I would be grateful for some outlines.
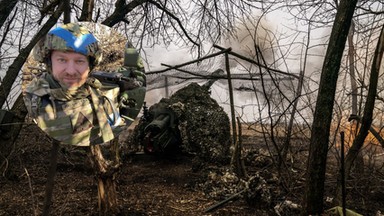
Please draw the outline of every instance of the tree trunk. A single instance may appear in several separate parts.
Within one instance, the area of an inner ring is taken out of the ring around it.
[[[0,28],[2,27],[5,21],[12,11],[16,5],[18,1],[19,0],[3,0],[1,1],[0,2]]]
[[[130,1],[127,5],[125,0],[117,0],[115,4],[115,11],[101,23],[105,25],[111,27],[120,22],[125,20],[125,15],[136,8],[137,7],[147,2],[147,0],[136,0]]]
[[[300,77],[298,81],[298,85],[296,89],[295,96],[295,100],[292,107],[292,111],[290,117],[287,129],[285,140],[282,147],[281,152],[281,159],[283,160],[279,160],[278,165],[279,169],[282,168],[283,162],[287,159],[291,144],[290,142],[292,137],[292,133],[294,124],[295,117],[297,110],[299,99],[301,95],[303,86],[304,76],[305,71],[301,69],[300,73]]]
[[[357,91],[358,91],[356,82],[355,69],[355,62],[354,58],[356,53],[354,47],[353,41],[354,31],[354,24],[352,21],[351,26],[348,36],[348,43],[349,47],[348,51],[349,69],[350,78],[351,86],[352,110],[352,114],[354,115],[358,115],[357,110]]]
[[[237,117],[238,133],[237,137],[236,135],[236,140],[234,140],[234,149],[231,158],[230,166],[232,170],[236,173],[238,177],[243,178],[244,178],[248,177],[247,172],[245,168],[244,161],[242,158],[242,127],[241,122],[239,117]]]
[[[79,20],[80,21],[92,21],[93,12],[94,6],[94,0],[84,0],[83,3],[81,14]]]
[[[60,142],[56,140],[53,139],[52,142],[51,156],[50,161],[50,165],[48,170],[46,184],[44,202],[42,214],[44,216],[49,216],[50,214],[51,207],[52,203],[52,198],[54,187],[54,180],[57,170],[57,162],[58,154],[60,146]]]
[[[384,25],[383,25],[375,52],[374,58],[372,64],[370,79],[370,83],[368,91],[367,99],[365,104],[363,117],[361,122],[361,126],[357,136],[348,152],[346,156],[345,167],[345,176],[348,177],[350,173],[352,165],[359,154],[359,152],[363,145],[366,137],[371,127],[374,106],[377,89],[378,78],[384,51]],[[341,193],[339,185],[338,186],[337,197],[340,202],[341,199]]]
[[[348,62],[349,68],[348,66],[349,71],[351,87],[351,97],[352,101],[351,108],[351,115],[357,115],[362,114],[360,110],[358,114],[358,104],[357,99],[358,93],[358,89],[356,81],[355,68],[355,58],[356,52],[354,48],[353,39],[355,28],[354,22],[352,22],[348,37],[348,47],[349,45],[348,54]],[[360,123],[357,121],[351,121],[351,128],[353,132],[354,133],[350,133],[350,138],[348,143],[350,144],[352,140],[356,138],[357,133]],[[358,163],[356,163],[358,171],[359,172],[363,173],[364,171],[363,157],[360,153],[358,156]],[[338,187],[340,186],[338,183]]]
[[[119,214],[119,208],[117,195],[116,184],[115,180],[119,169],[121,164],[120,159],[118,148],[118,138],[116,138],[108,143],[99,145],[91,146],[91,161],[94,166],[94,171],[96,172],[96,176],[98,187],[98,205],[99,215],[114,215]],[[107,159],[106,156],[111,157]]]
[[[342,57],[346,42],[350,25],[357,2],[357,0],[341,0],[336,15],[331,34],[326,54],[323,65],[313,122],[311,136],[307,171],[306,175],[307,179],[303,203],[303,215],[320,215],[323,211],[324,206],[323,202],[326,165],[331,122],[338,75]]]
[[[63,20],[64,24],[70,23],[71,21],[71,9],[70,0],[63,0],[62,3],[64,6],[64,18]]]

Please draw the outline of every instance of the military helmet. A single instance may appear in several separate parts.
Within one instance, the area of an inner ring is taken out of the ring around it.
[[[87,28],[79,24],[75,23],[68,23],[49,31],[47,35],[38,42],[34,48],[33,53],[34,59],[39,62],[43,63],[47,63],[49,59],[52,50],[65,51],[71,51],[79,53],[89,57],[90,59],[91,66],[94,66],[101,62],[102,56],[101,51],[99,47],[97,39],[94,36]]]

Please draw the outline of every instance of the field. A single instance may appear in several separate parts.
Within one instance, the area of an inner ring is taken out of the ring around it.
[[[121,207],[121,215],[164,215],[168,216],[177,215],[279,215],[298,215],[298,209],[293,205],[301,203],[305,181],[305,166],[308,144],[300,142],[300,150],[287,161],[287,167],[291,170],[290,174],[279,172],[272,166],[273,162],[268,155],[262,137],[254,136],[245,127],[243,135],[243,144],[250,150],[243,153],[245,168],[248,176],[261,176],[264,181],[265,188],[261,188],[258,192],[269,196],[268,202],[263,202],[264,198],[256,197],[260,202],[252,202],[243,194],[216,208],[208,209],[231,195],[235,194],[244,183],[229,172],[229,166],[218,166],[211,164],[203,163],[188,155],[177,155],[170,157],[157,157],[140,153],[123,155],[122,160],[123,164],[116,180],[119,203]],[[50,141],[35,125],[26,125],[21,133],[11,157],[8,162],[8,168],[0,180],[0,215],[40,215],[43,207],[47,171],[49,167],[50,149]],[[59,153],[58,164],[53,195],[53,204],[51,210],[51,215],[98,215],[97,206],[97,190],[95,176],[84,149],[72,148],[62,148]],[[367,161],[364,171],[354,172],[347,185],[347,207],[363,215],[376,215],[380,211],[384,212],[383,170],[381,165],[377,163],[373,166],[371,162]],[[336,175],[338,170],[338,160],[334,153],[330,154],[326,185],[326,198],[324,202],[327,208],[333,207],[331,200],[334,192]],[[278,208],[283,203],[292,205],[282,205]],[[376,151],[375,156],[379,157]]]

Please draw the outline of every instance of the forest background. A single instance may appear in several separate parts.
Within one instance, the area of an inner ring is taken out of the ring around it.
[[[232,73],[240,78],[234,80],[236,114],[245,124],[272,140],[272,154],[277,156],[276,166],[283,166],[288,156],[292,138],[298,137],[307,139],[309,144],[307,161],[305,195],[303,199],[303,212],[311,215],[324,211],[324,203],[317,200],[324,200],[324,187],[327,162],[332,147],[338,147],[341,142],[340,132],[345,132],[346,152],[345,173],[348,177],[355,162],[372,161],[377,153],[366,155],[361,154],[361,148],[370,144],[382,145],[380,135],[383,125],[382,104],[384,100],[381,94],[384,89],[381,63],[383,51],[383,2],[379,1],[231,1],[157,1],[150,0],[118,1],[91,0],[79,1],[33,1],[1,0],[0,5],[0,27],[1,32],[0,73],[1,78],[0,107],[14,114],[14,123],[23,122],[26,116],[21,97],[22,67],[35,43],[53,27],[67,19],[74,21],[90,21],[101,23],[114,29],[131,40],[143,57],[150,82],[147,98],[148,105],[155,103],[157,99],[172,93],[192,79],[207,80],[211,78],[209,74],[218,68],[226,68],[223,55],[183,69],[193,72],[194,77],[174,77],[179,71],[166,70],[168,74],[161,73],[171,65],[179,65],[186,61],[202,58],[218,51],[218,46],[232,49],[229,64]],[[228,90],[227,81],[223,78],[213,88],[213,97],[230,113]],[[17,137],[22,124],[12,127],[11,138],[1,143],[9,147]],[[171,77],[171,93],[163,89],[166,76]],[[341,202],[340,180],[339,176],[335,192],[338,202]],[[368,136],[370,131],[376,136]],[[244,81],[244,74],[249,76]],[[341,162],[339,156],[334,156]]]

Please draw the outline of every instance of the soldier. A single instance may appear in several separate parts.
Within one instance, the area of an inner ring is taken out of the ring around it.
[[[24,101],[31,116],[42,130],[55,139],[65,144],[80,146],[86,146],[103,143],[111,140],[121,131],[122,127],[133,121],[127,117],[122,118],[120,114],[121,108],[124,101],[120,100],[121,90],[120,85],[111,83],[105,84],[91,75],[93,68],[101,61],[102,57],[98,41],[95,37],[86,27],[76,23],[69,23],[56,28],[52,30],[35,45],[33,52],[33,57],[37,61],[46,65],[46,71],[42,75],[34,79],[25,90],[24,95]],[[130,85],[131,89],[143,87],[140,81],[138,85]],[[126,94],[124,98],[126,100]]]

